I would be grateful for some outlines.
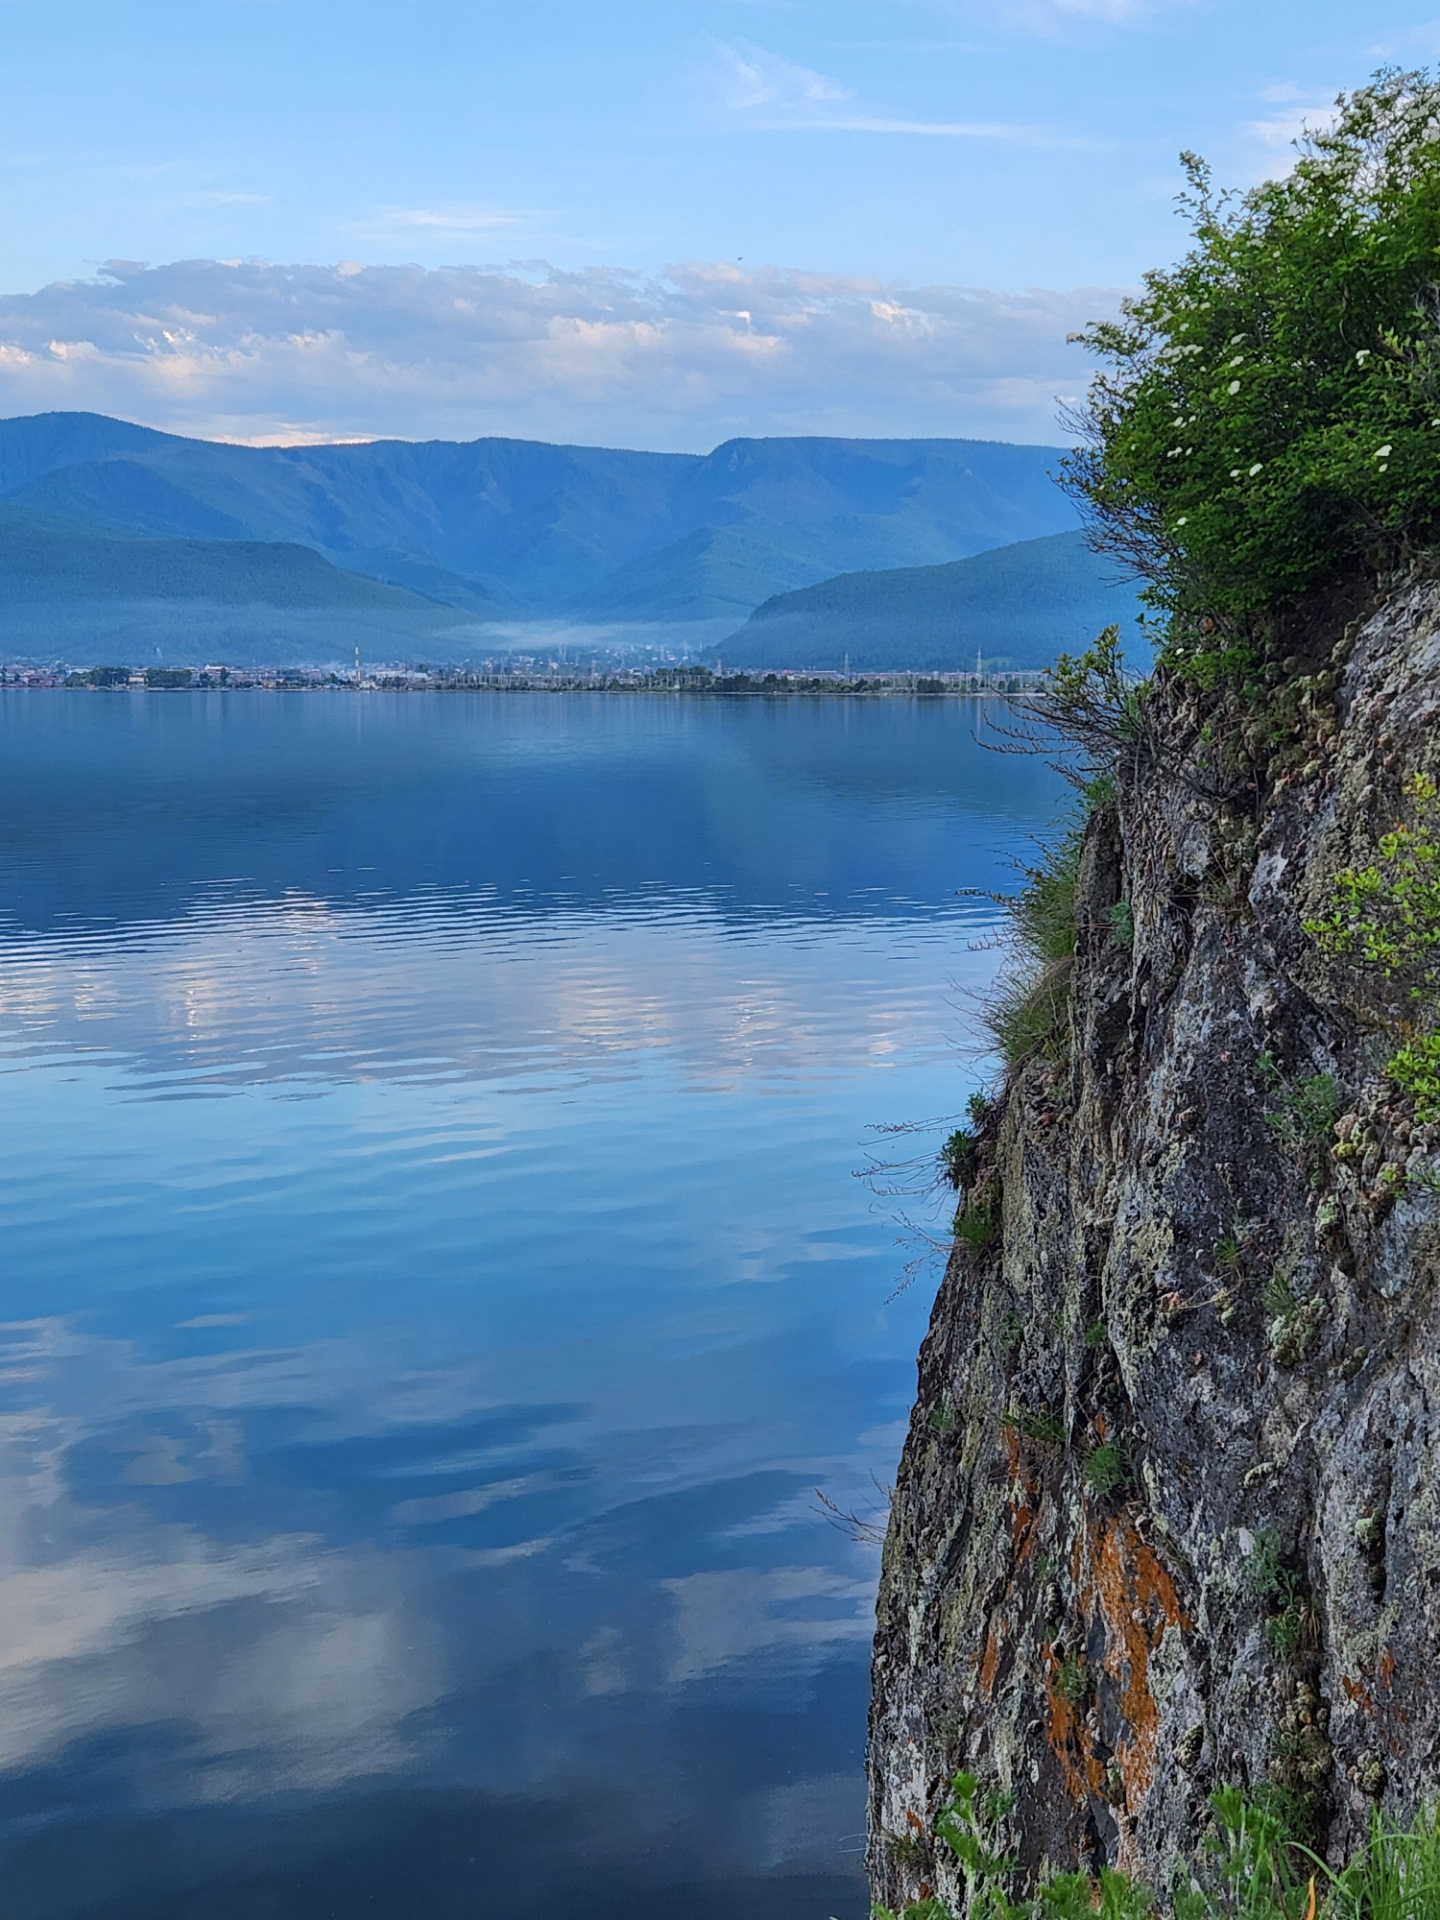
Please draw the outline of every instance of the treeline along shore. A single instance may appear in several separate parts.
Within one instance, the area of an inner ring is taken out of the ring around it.
[[[481,667],[387,666],[351,674],[331,668],[202,668],[101,666],[73,669],[61,663],[51,667],[0,667],[0,687],[109,693],[262,690],[333,692],[356,691],[430,691],[659,693],[713,695],[790,695],[959,697],[1022,697],[1038,692],[1046,677],[1041,673],[899,672],[863,674],[781,672],[714,672],[703,666],[682,665],[651,669],[577,670],[485,664]]]

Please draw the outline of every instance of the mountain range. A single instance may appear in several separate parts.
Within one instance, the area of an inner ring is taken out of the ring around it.
[[[1082,651],[1103,627],[1113,623],[1127,627],[1140,611],[1134,587],[1117,578],[1114,562],[1092,552],[1078,530],[1002,546],[962,560],[932,567],[846,573],[815,586],[770,597],[717,652],[737,668],[839,669],[847,660],[854,669],[950,669],[974,666],[978,656],[991,665],[1031,669],[1049,664],[1059,651]]]
[[[383,441],[303,447],[252,447],[188,439],[95,414],[59,413],[0,420],[0,651],[149,660],[346,658],[357,641],[372,655],[463,659],[559,626],[681,627],[681,647],[730,634],[753,614],[769,645],[824,614],[819,604],[772,606],[838,577],[914,574],[1075,528],[1075,511],[1053,480],[1059,449],[964,440],[739,439],[702,456],[591,448],[494,438],[465,443]]]

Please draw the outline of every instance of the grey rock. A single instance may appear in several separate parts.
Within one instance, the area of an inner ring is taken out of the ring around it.
[[[951,1255],[920,1358],[918,1398],[897,1481],[878,1597],[870,1736],[870,1865],[876,1897],[896,1907],[916,1894],[914,1834],[930,1835],[957,1765],[1015,1797],[1007,1825],[1024,1868],[1110,1862],[1164,1885],[1196,1848],[1215,1784],[1286,1786],[1332,1859],[1361,1838],[1376,1807],[1402,1820],[1440,1790],[1440,1193],[1399,1171],[1434,1166],[1434,1131],[1417,1128],[1386,1079],[1375,986],[1304,933],[1340,867],[1366,859],[1399,812],[1405,776],[1440,763],[1440,589],[1420,585],[1396,594],[1355,637],[1341,677],[1316,676],[1297,698],[1296,737],[1250,793],[1217,802],[1166,765],[1122,786],[1118,809],[1091,821],[1080,859],[1069,1059],[1018,1073],[987,1130],[981,1175],[999,1196],[1004,1230],[991,1249]],[[1338,1080],[1343,1102],[1313,1138],[1295,1118],[1293,1091],[1322,1072]],[[1156,695],[1176,757],[1196,751],[1195,695],[1171,683]],[[1108,1439],[1123,1447],[1124,1483],[1098,1493],[1081,1472],[1086,1452]],[[960,1889],[942,1848],[925,1848],[924,1879],[958,1908]],[[1124,950],[1109,937],[1111,906],[1130,901],[1134,942]],[[1218,1266],[1215,1249],[1234,1232],[1244,1249],[1238,1271]]]

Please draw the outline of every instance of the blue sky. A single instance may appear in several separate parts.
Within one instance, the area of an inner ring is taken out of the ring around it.
[[[1283,168],[1294,130],[1385,60],[1417,65],[1440,55],[1440,14],[1395,0],[748,0],[406,0],[159,0],[151,6],[2,0],[0,406],[93,405],[170,426],[247,438],[502,431],[669,446],[704,446],[732,431],[972,432],[1048,440],[1055,394],[1083,383],[1084,365],[1062,335],[1183,242],[1172,208],[1180,147],[1201,149],[1226,181],[1244,185]]]

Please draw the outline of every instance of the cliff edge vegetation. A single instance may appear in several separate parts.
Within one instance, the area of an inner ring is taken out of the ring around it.
[[[1440,1905],[1440,877],[1440,82],[1390,71],[1345,100],[1287,178],[1230,201],[1188,160],[1193,249],[1087,341],[1102,359],[1068,472],[1098,546],[1123,556],[1145,585],[1159,651],[1148,683],[1126,674],[1112,634],[1052,674],[1043,718],[1067,744],[1082,808],[1013,906],[1014,948],[990,1012],[1004,1072],[942,1157],[956,1194],[955,1241],[931,1321],[885,1546],[872,1674],[870,1868],[877,1902],[919,1920],[963,1914],[1422,1920]]]

